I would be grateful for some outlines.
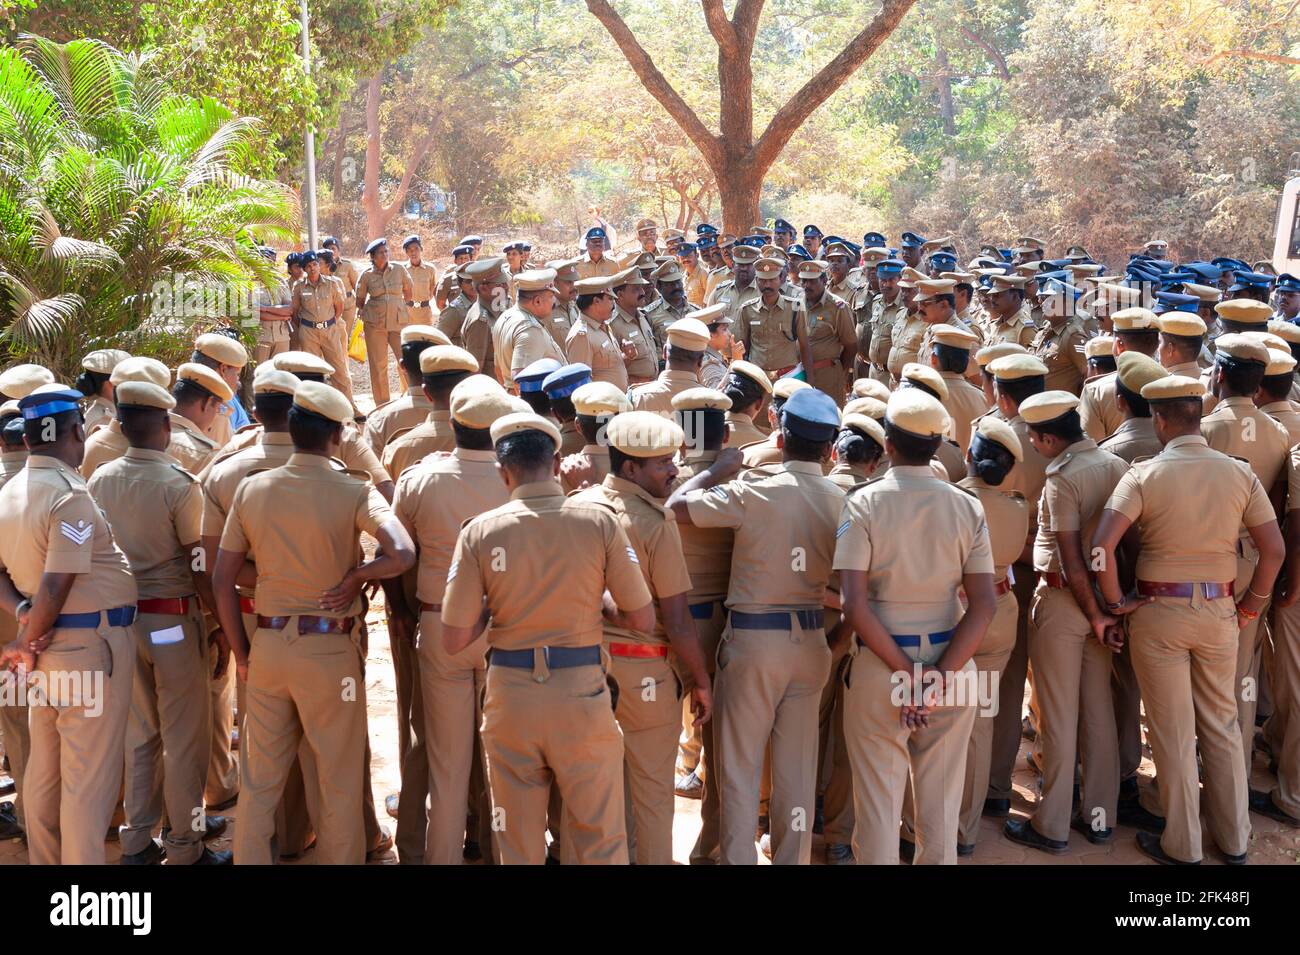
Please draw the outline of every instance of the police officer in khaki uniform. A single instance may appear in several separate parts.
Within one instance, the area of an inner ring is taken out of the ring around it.
[[[211,745],[210,710],[194,702],[204,700],[208,692],[208,651],[202,613],[212,599],[205,561],[198,559],[203,498],[198,481],[164,452],[171,436],[167,413],[176,403],[166,390],[151,383],[125,382],[117,392],[117,414],[131,446],[124,456],[97,469],[87,488],[113,527],[116,543],[125,554],[138,588],[137,615],[133,625],[136,661],[132,703],[126,731],[125,822],[120,835],[124,863],[160,863],[165,852],[169,865],[230,863],[230,852],[213,853],[202,842],[225,829],[225,820],[202,813]],[[151,835],[166,813],[161,847]]]
[[[1115,404],[1115,372],[1087,381],[1081,392],[1080,416],[1087,434],[1095,441],[1099,441],[1113,433],[1123,420]],[[1112,316],[1114,336],[1114,354],[1116,358],[1127,351],[1135,351],[1153,357],[1159,346],[1158,317],[1151,310],[1138,306],[1118,310]]]
[[[741,446],[744,468],[750,468],[765,465],[780,465],[783,460],[781,430],[779,425],[781,408],[796,391],[812,387],[806,382],[792,377],[780,378],[774,383],[770,401],[767,407],[767,422],[772,431],[763,440]]]
[[[650,305],[643,307],[643,316],[650,326],[653,333],[658,353],[662,354],[663,349],[667,343],[667,329],[671,324],[687,315],[694,307],[687,298],[684,283],[684,274],[676,261],[670,259],[657,266],[651,273],[649,278],[658,294]]]
[[[552,337],[547,324],[554,307],[554,290],[555,270],[547,268],[521,271],[513,277],[518,300],[497,319],[492,331],[494,362],[501,381],[507,390],[517,393],[515,378],[522,370],[536,361],[548,358],[564,364],[565,353]]]
[[[727,434],[723,448],[741,448],[765,440],[767,436],[755,425],[755,419],[762,409],[767,406],[773,394],[773,384],[762,369],[747,361],[737,360],[732,362],[721,389],[733,404],[726,414]]]
[[[1013,342],[1031,349],[1036,332],[1025,301],[1026,276],[1020,275],[1010,275],[998,273],[990,276],[990,292],[988,298],[987,342],[991,344],[999,342]]]
[[[1247,461],[1272,500],[1279,500],[1291,441],[1285,427],[1256,407],[1253,399],[1267,370],[1270,350],[1249,335],[1225,334],[1216,340],[1216,361],[1210,376],[1213,394],[1219,399],[1213,410],[1201,420],[1201,430],[1210,448]],[[1241,626],[1236,678],[1238,715],[1246,770],[1249,775],[1252,756],[1264,629],[1258,619],[1251,619]],[[1254,574],[1258,553],[1245,533],[1240,538],[1234,593],[1240,594]]]
[[[732,337],[732,321],[726,314],[726,305],[716,305],[687,314],[705,324],[709,332],[709,341],[700,370],[701,383],[706,387],[720,389],[728,371],[731,361],[743,357],[745,347]]]
[[[400,364],[400,328],[410,323],[406,303],[412,300],[412,285],[406,270],[390,261],[387,240],[380,238],[369,243],[366,250],[372,264],[358,277],[356,289],[356,305],[364,326],[364,336],[372,395],[377,406],[386,403],[390,395],[388,377],[388,351],[392,352],[394,360]]]
[[[775,258],[763,258],[754,264],[755,281],[758,289],[758,297],[748,300],[733,318],[738,328],[738,337],[744,346],[747,361],[759,367],[773,381],[787,374],[802,362],[805,369],[811,368],[812,362],[802,301],[784,294],[782,290],[783,263]]]
[[[259,286],[255,292],[255,302],[257,310],[257,342],[255,351],[257,363],[262,363],[274,355],[291,348],[294,335],[292,329],[291,286],[287,280],[281,280],[274,289]],[[276,255],[274,250],[263,246],[260,250],[262,256],[273,262]],[[290,253],[296,262],[297,253]]]
[[[706,304],[711,306],[720,303],[727,305],[727,314],[738,327],[740,323],[740,315],[745,306],[759,298],[759,292],[756,282],[755,266],[760,256],[759,251],[749,246],[737,246],[731,251],[734,267],[727,276],[719,272],[718,281],[706,296]]]
[[[563,349],[570,331],[579,322],[579,313],[577,308],[575,284],[580,277],[577,268],[578,259],[551,260],[546,263],[546,268],[555,270],[556,274],[552,282],[555,301],[550,316],[543,322],[555,343]]]
[[[827,263],[816,260],[800,262],[795,275],[803,289],[805,326],[812,363],[808,371],[809,383],[828,394],[841,406],[852,379],[857,346],[856,329],[852,313],[846,301],[827,289]]]
[[[462,379],[479,371],[478,363],[468,351],[453,345],[437,345],[420,352],[419,365],[427,415],[420,424],[406,431],[396,432],[384,450],[384,466],[386,471],[399,477],[403,471],[435,452],[452,450],[454,443],[449,407],[451,391]]]
[[[977,668],[971,657],[981,644],[995,612],[994,569],[985,514],[974,494],[936,480],[927,464],[949,422],[940,402],[916,388],[898,390],[888,403],[884,429],[891,466],[885,476],[850,493],[839,519],[833,567],[840,572],[844,618],[836,640],[857,636],[845,677],[844,731],[854,778],[855,819],[854,852],[859,864],[895,864],[898,858],[898,836],[909,772],[913,789],[917,864],[955,864],[967,745],[978,705],[970,696]],[[960,586],[968,604],[964,615],[956,594]],[[943,528],[939,534],[916,534],[915,528]],[[899,706],[900,689],[908,690]]]
[[[899,259],[885,258],[876,263],[875,273],[879,287],[879,292],[872,303],[867,357],[870,365],[869,374],[871,378],[888,386],[890,382],[888,363],[892,347],[894,327],[906,318],[907,308],[899,285],[905,264]]]
[[[1123,417],[1122,422],[1110,436],[1098,442],[1098,446],[1132,464],[1135,460],[1159,453],[1160,444],[1155,434],[1149,406],[1141,396],[1141,387],[1173,372],[1139,351],[1127,351],[1118,356],[1115,382],[1116,404]]]
[[[665,328],[667,364],[655,381],[634,387],[628,393],[633,410],[649,411],[667,418],[673,417],[672,399],[678,393],[701,385],[699,373],[709,341],[708,327],[695,318],[681,318]]]
[[[733,479],[739,469],[739,453],[722,453],[711,466],[674,490],[668,502],[679,522],[704,527],[732,527],[736,532],[727,604],[730,612],[718,657],[716,729],[721,775],[721,857],[724,864],[755,864],[760,781],[769,740],[771,744],[772,790],[770,804],[772,859],[776,864],[808,864],[810,857],[816,783],[818,702],[831,665],[822,618],[823,594],[830,576],[836,526],[844,494],[823,476],[823,467],[839,428],[839,411],[830,397],[810,387],[794,393],[781,409],[784,463]]]
[[[21,666],[33,673],[42,689],[27,697],[31,748],[24,776],[25,823],[29,862],[38,865],[68,864],[101,865],[105,862],[104,839],[121,789],[125,735],[134,673],[134,645],[129,628],[135,617],[136,588],[127,561],[114,542],[107,520],[92,500],[78,471],[85,440],[79,404],[82,394],[59,384],[41,385],[19,401],[30,455],[24,468],[0,489],[0,610],[18,619],[19,637],[0,652],[0,667]]]
[[[640,313],[640,307],[644,302],[649,284],[635,265],[611,277],[611,290],[614,296],[615,308],[608,326],[611,336],[618,342],[624,356],[628,381],[631,386],[653,381],[659,370],[659,353],[651,327]]]
[[[622,743],[610,700],[601,650],[602,614],[631,630],[647,632],[655,626],[651,596],[638,569],[636,553],[608,505],[565,499],[557,482],[559,432],[553,423],[528,412],[499,417],[490,428],[500,468],[511,496],[511,502],[469,520],[456,542],[442,604],[444,652],[458,655],[475,641],[490,615],[488,671],[481,732],[494,806],[503,823],[493,835],[499,863],[543,863],[547,801],[552,784],[559,788],[568,821],[563,838],[580,864],[625,864],[628,860],[623,809]]]
[[[205,433],[219,413],[221,404],[232,397],[233,391],[219,374],[206,366],[191,362],[180,365],[176,371],[176,383],[172,392],[176,402],[175,410],[169,412],[172,434],[167,452],[192,474],[197,475],[219,449],[219,444]]]
[[[1196,752],[1203,767],[1205,817],[1210,836],[1228,863],[1245,862],[1249,836],[1246,764],[1234,718],[1240,686],[1234,681],[1242,629],[1262,612],[1285,552],[1268,495],[1250,466],[1209,448],[1201,432],[1202,385],[1196,379],[1170,374],[1143,387],[1163,449],[1156,457],[1135,463],[1121,479],[1107,504],[1091,546],[1100,550],[1099,590],[1108,616],[1096,635],[1114,646],[1126,640],[1132,643],[1132,661],[1139,681],[1166,824],[1162,835],[1139,831],[1138,849],[1164,864],[1199,863],[1202,857],[1201,812],[1202,792]],[[1119,583],[1116,550],[1130,526],[1140,535],[1136,594],[1126,594]],[[1233,586],[1238,573],[1239,528],[1244,526],[1259,557],[1242,591]],[[1127,615],[1126,635],[1117,625]]]
[[[1300,547],[1297,540],[1300,523],[1300,449],[1294,446],[1289,453],[1285,533],[1288,553],[1286,582],[1282,594],[1274,603],[1275,610],[1272,631],[1274,653],[1270,687],[1274,697],[1274,711],[1265,725],[1264,737],[1274,755],[1274,765],[1270,766],[1277,780],[1271,791],[1249,791],[1250,810],[1292,827],[1300,826],[1300,713],[1297,709],[1297,695],[1300,691],[1300,613],[1297,609],[1296,595],[1300,593]]]
[[[410,607],[403,596],[401,620],[417,650],[426,755],[426,788],[429,801],[424,864],[461,865],[465,843],[477,836],[466,832],[466,815],[486,671],[486,638],[481,636],[458,654],[448,654],[443,646],[441,620],[442,601],[456,540],[463,524],[472,517],[507,503],[509,495],[504,483],[498,478],[489,429],[498,418],[523,410],[520,401],[506,394],[493,379],[471,374],[451,390],[451,424],[456,444],[449,454],[428,456],[401,475],[393,509],[415,542],[419,553],[415,599]],[[418,787],[404,781],[402,804],[414,803],[424,816],[424,795],[415,802]]]
[[[571,396],[576,415],[577,428],[586,442],[580,451],[562,459],[559,474],[560,483],[566,494],[585,486],[597,486],[610,472],[609,448],[602,432],[612,416],[632,410],[630,403],[624,394],[606,382],[592,381],[576,389]]]
[[[410,235],[404,239],[402,249],[408,260],[404,267],[411,281],[411,298],[407,301],[409,319],[414,323],[428,325],[432,324],[434,316],[433,309],[435,294],[438,285],[436,268],[422,260],[422,243],[418,235]]]
[[[928,352],[918,356],[918,360],[925,362],[940,375],[947,389],[947,397],[940,399],[950,417],[953,437],[963,454],[969,449],[974,420],[989,411],[989,403],[981,390],[970,383],[966,375],[972,351],[979,342],[974,333],[950,324],[942,323],[928,329],[930,343]]]
[[[27,705],[18,698],[16,675],[0,668],[0,692],[7,695],[5,704],[0,706],[0,732],[3,736],[8,769],[16,797],[12,802],[0,804],[0,839],[19,838],[23,833],[23,777],[30,749]],[[7,400],[0,408],[0,466],[0,488],[24,469],[28,454],[24,440],[24,422],[17,400]],[[15,640],[18,634],[17,621],[7,613],[0,613],[0,650]]]
[[[630,346],[621,344],[611,328],[611,322],[616,308],[610,276],[600,276],[580,280],[575,283],[580,321],[571,328],[564,346],[567,362],[585,364],[591,369],[593,380],[612,383],[620,392],[628,388],[628,375],[625,360],[635,350]]]
[[[237,402],[242,370],[248,361],[248,354],[243,345],[229,334],[221,333],[207,333],[197,338],[189,361],[212,368],[226,383],[232,391],[232,397],[222,404],[205,433],[221,447],[228,443],[234,432],[232,420]]]
[[[464,271],[471,262],[467,261],[453,269],[457,279],[456,293],[440,312],[435,326],[448,337],[453,344],[464,347],[463,328],[469,311],[477,299],[477,291],[472,279],[464,275]]]
[[[1011,578],[1011,565],[1020,558],[1029,529],[1027,504],[1020,492],[1003,490],[1011,470],[1023,457],[1023,448],[1015,432],[1001,419],[988,414],[976,422],[967,456],[968,476],[957,483],[977,496],[986,516],[994,568],[995,611],[987,633],[972,657],[978,673],[999,681],[1015,647],[1019,609]],[[974,855],[989,781],[994,715],[981,709],[977,714],[968,745],[957,844],[958,857]]]
[[[334,369],[331,379],[331,384],[352,402],[352,390],[345,349],[337,328],[343,317],[345,295],[343,282],[332,276],[322,274],[320,257],[313,251],[303,252],[303,260],[306,271],[305,278],[293,290],[293,317],[299,328],[299,348],[328,362]]]
[[[107,424],[87,439],[84,455],[80,470],[83,477],[89,478],[99,466],[124,454],[128,446],[126,438],[122,435],[119,423],[115,415]],[[119,362],[110,376],[110,382],[115,388],[124,381],[149,381],[165,389],[171,386],[171,372],[163,363],[153,358],[141,357],[132,357]]]
[[[674,767],[682,715],[680,686],[689,681],[692,710],[698,722],[708,721],[711,704],[711,684],[687,598],[691,585],[676,524],[662,503],[678,473],[672,459],[684,443],[684,432],[673,422],[651,412],[631,411],[612,417],[606,428],[610,447],[611,471],[599,485],[584,491],[576,499],[606,504],[614,510],[636,553],[638,563],[655,603],[655,625],[644,632],[606,620],[603,639],[611,657],[610,676],[618,690],[615,712],[624,740],[624,771],[629,802],[628,835],[632,858],[641,865],[669,865],[672,861]]]
[[[577,426],[576,413],[571,397],[575,391],[592,380],[590,368],[580,363],[570,363],[550,372],[542,382],[543,390],[550,404],[552,415],[560,426],[561,442],[559,453],[563,458],[581,451],[585,443],[585,438]]]
[[[332,275],[343,283],[345,300],[341,336],[346,352],[357,317],[356,290],[359,278],[359,274],[353,262],[341,254],[338,241],[335,237],[327,236],[322,240],[322,248],[333,252],[335,265]]]
[[[695,243],[683,242],[676,247],[675,252],[683,277],[684,293],[690,308],[699,309],[704,307],[707,294],[708,269],[700,259],[698,247]]]
[[[490,257],[478,260],[465,267],[463,274],[474,282],[476,290],[475,301],[468,311],[461,332],[462,344],[477,360],[484,374],[495,377],[494,329],[499,318],[512,304],[511,277],[503,257]]]
[[[364,429],[365,438],[376,455],[382,456],[388,442],[398,433],[415,427],[425,420],[430,409],[430,403],[417,383],[421,375],[419,361],[421,354],[430,347],[437,345],[450,345],[451,341],[445,334],[431,325],[408,325],[401,330],[401,364],[410,386],[404,394],[378,406],[367,416]]]
[[[84,409],[86,434],[89,436],[109,423],[115,415],[113,399],[113,387],[110,380],[112,370],[120,361],[131,357],[129,353],[118,349],[98,349],[87,354],[82,361],[82,372],[74,386],[90,400]]]
[[[366,857],[361,802],[366,744],[365,692],[360,632],[364,626],[360,594],[366,582],[397,576],[415,564],[414,545],[381,496],[363,480],[333,469],[329,457],[338,450],[352,408],[344,395],[319,382],[299,383],[288,423],[296,452],[278,472],[250,476],[239,484],[224,530],[214,572],[218,615],[248,689],[243,741],[246,771],[240,795],[234,853],[239,864],[271,863],[275,809],[301,741],[306,737],[317,759],[317,781],[322,795],[317,850],[318,862],[360,864]],[[256,595],[258,626],[250,649],[235,584],[247,558],[258,564]],[[357,565],[362,531],[378,538],[382,555]]]
[[[586,251],[576,265],[580,279],[612,276],[623,270],[620,265],[605,254],[607,235],[603,227],[597,226],[587,230],[583,240]]]
[[[1096,845],[1110,842],[1116,820],[1120,772],[1114,701],[1112,697],[1112,651],[1093,638],[1094,625],[1103,613],[1095,598],[1086,549],[1108,498],[1129,464],[1097,446],[1082,433],[1075,394],[1055,389],[1028,397],[1018,407],[1034,448],[1048,460],[1034,547],[1034,568],[1041,575],[1031,608],[1029,659],[1033,669],[1038,710],[1037,733],[1042,749],[1042,793],[1030,819],[1008,821],[1003,831],[1014,842],[1056,854],[1067,852],[1070,827]],[[1079,815],[1071,817],[1071,793],[1077,761],[1083,765]]]
[[[1083,318],[1077,305],[1081,291],[1075,287],[1056,280],[1049,280],[1040,293],[1044,322],[1031,343],[1030,350],[1048,366],[1047,390],[1059,390],[1079,394],[1087,374],[1086,359],[1081,348],[1087,336]]]

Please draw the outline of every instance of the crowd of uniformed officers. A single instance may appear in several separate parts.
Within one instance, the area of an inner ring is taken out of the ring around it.
[[[333,240],[289,258],[284,284],[259,295],[254,361],[234,328],[203,333],[179,368],[107,347],[90,352],[71,386],[37,364],[13,364],[0,374],[0,728],[14,801],[0,804],[0,836],[25,838],[31,863],[102,863],[111,838],[127,864],[269,863],[301,857],[357,865],[396,848],[401,863],[671,863],[676,796],[703,800],[691,863],[808,863],[819,832],[828,864],[947,863],[978,855],[982,817],[1007,818],[1000,837],[1054,855],[1110,843],[1127,826],[1142,853],[1163,864],[1246,863],[1253,813],[1300,827],[1300,279],[1232,258],[1177,263],[1159,239],[1110,269],[1076,245],[1054,260],[1032,235],[960,260],[952,238],[867,233],[861,243],[780,220],[736,238],[702,223],[690,234],[638,221],[635,247],[619,257],[606,223],[585,232],[581,257],[533,264],[526,240],[489,255],[468,235],[441,276],[411,235],[399,264],[379,238],[359,273]],[[381,589],[396,676],[401,789],[383,802],[397,833],[380,824],[371,788],[366,696],[367,610]],[[364,416],[353,399],[347,352],[362,337],[376,407]],[[1012,817],[1012,774],[1024,736],[1036,789]],[[388,353],[396,357],[403,393],[389,400]],[[229,828],[233,806],[233,852],[206,845]]]

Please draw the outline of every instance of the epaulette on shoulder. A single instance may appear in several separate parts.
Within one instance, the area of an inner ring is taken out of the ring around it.
[[[1134,458],[1130,463],[1130,468],[1136,468],[1140,466],[1145,466],[1157,458],[1159,454],[1153,455],[1141,455]]]
[[[175,471],[182,475],[190,481],[197,483],[199,478],[187,470],[177,463],[174,463],[169,466]]]
[[[978,500],[978,494],[969,488],[963,487],[959,483],[948,482],[947,486],[948,486],[969,496]]]
[[[260,430],[262,426],[258,422],[253,421],[235,430],[234,434],[239,435],[251,431]]]
[[[847,494],[851,495],[869,486],[882,480],[884,475],[868,478],[867,480],[859,482],[850,487]]]

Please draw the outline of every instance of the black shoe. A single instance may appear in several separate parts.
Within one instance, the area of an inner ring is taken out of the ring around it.
[[[913,862],[915,854],[915,843],[900,837],[899,846],[899,853],[901,861],[906,864],[911,865]]]
[[[1275,803],[1271,793],[1252,790],[1249,793],[1249,810],[1288,826],[1295,827],[1300,827],[1300,819],[1290,815]]]
[[[1129,800],[1137,800],[1139,793],[1138,782],[1136,777],[1130,777],[1121,781],[1119,792],[1119,802],[1122,803]]]
[[[1107,828],[1100,830],[1096,830],[1084,818],[1076,816],[1071,819],[1071,828],[1085,837],[1093,845],[1105,845],[1111,842],[1114,832],[1113,828]]]
[[[957,854],[959,858],[966,858],[973,857],[975,850],[975,844],[965,844],[958,842],[957,845]]]
[[[855,861],[850,844],[828,843],[825,846],[825,864],[830,865],[854,865]]]
[[[982,812],[982,815],[992,818],[1003,818],[1010,814],[1010,798],[986,798]]]
[[[1188,862],[1176,859],[1165,853],[1161,846],[1159,836],[1148,832],[1139,831],[1136,835],[1136,844],[1140,851],[1161,865],[1179,866],[1200,865],[1200,861]]]
[[[1148,811],[1135,800],[1119,802],[1117,809],[1117,820],[1120,825],[1132,827],[1144,831],[1158,834],[1163,832],[1165,827],[1165,819]]]
[[[545,859],[545,865],[562,865],[561,860],[557,857],[548,853]]]
[[[205,820],[205,831],[203,837],[203,841],[209,841],[218,837],[225,833],[228,827],[229,821],[227,817],[222,815],[208,815]]]
[[[0,776],[0,796],[5,796],[10,795],[16,792],[16,784],[14,779],[9,775]]]
[[[122,855],[120,859],[120,865],[160,865],[165,857],[165,852],[160,844],[156,841],[151,839],[146,848],[136,853]]]
[[[1248,854],[1244,852],[1238,855],[1234,855],[1226,853],[1216,848],[1214,851],[1216,856],[1222,860],[1225,865],[1232,866],[1243,866],[1248,864]]]
[[[1035,741],[1037,736],[1036,729],[1029,717],[1022,717],[1021,728],[1021,737],[1030,741]]]
[[[482,860],[483,856],[479,842],[476,840],[467,839],[464,844],[462,856],[465,861],[477,861]]]
[[[0,802],[0,817],[6,817],[10,819],[16,819],[15,803],[11,801],[9,802]]]
[[[1056,855],[1060,855],[1068,852],[1068,841],[1050,839],[1038,833],[1033,827],[1029,819],[1022,820],[1008,820],[1005,824],[1003,830],[1005,836],[1011,841],[1015,843]]]
[[[207,812],[218,812],[235,807],[238,800],[238,792],[228,799],[216,804],[210,804],[205,807]]]
[[[824,802],[822,796],[816,797],[814,819],[812,830],[814,834],[821,835],[824,830]]]
[[[399,805],[400,799],[399,794],[390,794],[385,799],[385,807],[387,814],[394,819],[399,819]]]
[[[388,828],[380,825],[380,839],[376,846],[367,851],[366,862],[373,862],[385,857],[393,847],[394,841],[393,835]]]
[[[192,865],[208,866],[229,865],[233,864],[233,852],[228,850],[213,850],[205,846],[201,855]]]
[[[770,833],[770,823],[768,815],[759,815],[758,822],[755,838],[756,842],[762,835]]]
[[[7,840],[24,837],[25,833],[24,829],[17,821],[15,816],[6,814],[0,814],[0,840]]]

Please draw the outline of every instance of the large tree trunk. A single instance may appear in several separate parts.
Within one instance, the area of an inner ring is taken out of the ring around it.
[[[764,170],[758,173],[747,165],[736,164],[715,172],[721,201],[723,222],[722,231],[738,236],[747,235],[752,227],[761,223],[759,205]]]
[[[433,143],[435,133],[433,128],[414,146],[403,167],[403,173],[390,203],[385,207],[380,199],[379,188],[382,134],[379,114],[383,70],[367,82],[366,116],[367,140],[364,186],[361,200],[367,224],[367,241],[386,236],[388,226],[402,207],[414,175]]]
[[[945,46],[936,38],[935,65],[935,78],[944,133],[948,136],[955,136],[957,133],[955,117],[955,108],[952,85],[952,78],[949,59]]]

